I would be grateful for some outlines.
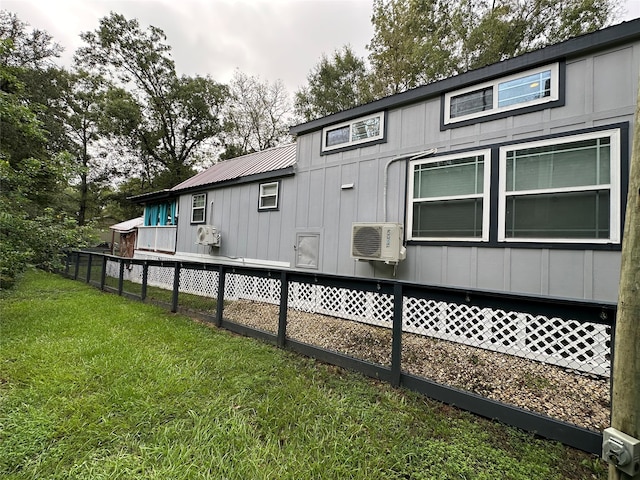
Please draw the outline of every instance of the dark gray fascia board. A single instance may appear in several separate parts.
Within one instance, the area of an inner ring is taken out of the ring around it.
[[[248,183],[253,183],[265,180],[270,180],[276,178],[281,178],[291,176],[295,174],[295,166],[291,166],[282,169],[260,173],[212,183],[204,184],[171,191],[174,196],[179,196],[186,193],[201,191],[206,191],[218,188],[241,184]]]
[[[159,191],[136,195],[135,196],[127,197],[127,199],[135,203],[140,204],[144,204],[153,201],[161,200],[177,196],[169,189],[165,189]]]
[[[289,131],[293,135],[299,135],[318,130],[330,125],[380,111],[397,108],[438,96],[446,92],[507,75],[524,69],[533,68],[540,65],[613,47],[640,39],[640,19],[636,19],[586,34],[509,59],[422,86],[324,117],[291,127]]]

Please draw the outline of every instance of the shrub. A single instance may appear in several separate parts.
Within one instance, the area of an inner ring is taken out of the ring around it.
[[[82,247],[88,245],[93,239],[93,229],[89,227],[78,227],[74,221],[61,214],[56,214],[53,209],[47,208],[36,219],[30,219],[23,215],[10,213],[6,211],[0,213],[0,289],[10,288],[21,273],[30,266],[52,271],[62,267],[62,261],[65,249]]]

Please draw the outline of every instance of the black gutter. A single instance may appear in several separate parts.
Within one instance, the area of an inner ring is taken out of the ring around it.
[[[161,200],[175,197],[176,195],[169,189],[165,189],[159,191],[136,195],[127,198],[127,200],[131,201],[138,204],[144,204],[153,201]]]
[[[222,181],[196,185],[180,189],[168,189],[127,197],[127,200],[140,204],[177,197],[185,193],[212,189],[247,183],[251,183],[274,178],[279,178],[291,176],[295,174],[295,166],[290,166],[282,169],[259,173],[247,176],[240,177]]]
[[[291,176],[295,174],[295,166],[292,166],[281,169],[244,176],[222,181],[195,185],[181,189],[171,190],[175,197],[190,192],[207,190],[248,183],[252,183],[260,181]]]

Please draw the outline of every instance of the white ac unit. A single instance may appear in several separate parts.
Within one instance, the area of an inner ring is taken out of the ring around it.
[[[391,264],[396,264],[401,260],[406,259],[406,249],[403,245],[403,225],[396,223],[355,223],[352,225],[351,248],[351,256],[357,260],[372,260],[381,261]]]
[[[219,247],[220,245],[220,239],[221,235],[217,230],[215,226],[205,225],[198,225],[196,233],[196,243],[202,245],[214,246]]]

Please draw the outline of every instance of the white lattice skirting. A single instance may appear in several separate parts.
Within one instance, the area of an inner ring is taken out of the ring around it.
[[[404,296],[403,301],[403,331],[517,356],[606,377],[610,375],[610,327],[598,324],[485,308]],[[393,295],[311,284],[291,282],[289,286],[288,307],[301,311],[337,317],[388,328],[392,328],[393,310]],[[243,299],[280,305],[280,279],[228,273],[225,279],[225,300]],[[181,269],[179,291],[216,298],[218,286],[218,272]],[[147,284],[166,289],[172,289],[174,272],[172,267],[149,267]],[[124,269],[124,280],[142,283],[142,265],[132,265],[131,269]],[[119,262],[108,261],[106,274],[111,277],[119,277]]]

